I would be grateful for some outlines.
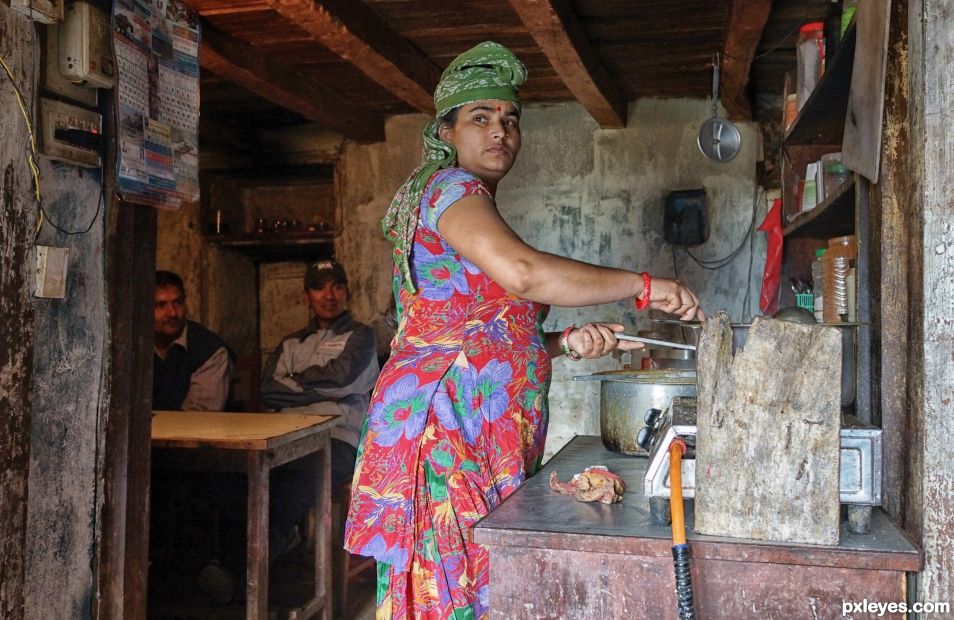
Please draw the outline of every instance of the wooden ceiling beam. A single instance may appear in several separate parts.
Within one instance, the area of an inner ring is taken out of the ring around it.
[[[618,128],[625,127],[627,112],[626,102],[607,72],[587,38],[582,27],[566,0],[510,0],[510,4],[548,60],[550,64],[576,99],[602,127]]]
[[[270,7],[285,18],[309,34],[324,46],[351,64],[378,84],[419,111],[433,115],[433,92],[440,78],[441,70],[437,65],[394,30],[361,0],[267,0]]]
[[[384,119],[336,93],[334,89],[317,87],[313,82],[298,72],[262,53],[251,45],[217,31],[206,25],[203,29],[201,38],[200,61],[201,66],[266,100],[293,111],[312,121],[359,142],[375,142],[384,140]]]
[[[757,47],[770,14],[772,5],[771,0],[732,0],[730,5],[721,64],[721,101],[730,119],[739,120],[747,120],[752,118],[752,108],[748,91],[750,72]]]

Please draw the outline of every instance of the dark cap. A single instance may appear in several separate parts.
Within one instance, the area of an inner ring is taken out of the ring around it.
[[[341,284],[347,284],[347,275],[342,265],[333,259],[326,259],[314,263],[308,266],[304,278],[304,285],[306,289],[311,289],[320,287],[325,281],[332,280]]]

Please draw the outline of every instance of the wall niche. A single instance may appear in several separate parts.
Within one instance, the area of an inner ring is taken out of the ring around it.
[[[206,174],[202,218],[205,238],[211,243],[246,254],[256,261],[308,260],[334,255],[333,239],[340,232],[341,220],[336,197],[334,165],[309,165],[271,169],[259,168]]]

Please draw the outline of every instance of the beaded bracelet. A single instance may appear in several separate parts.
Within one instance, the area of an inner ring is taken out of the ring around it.
[[[576,328],[575,323],[565,329],[562,333],[559,340],[560,347],[564,355],[570,360],[575,361],[582,359],[582,355],[576,351],[572,350],[569,346],[568,342],[568,338],[571,332]]]
[[[637,310],[644,310],[649,306],[651,295],[651,276],[646,272],[642,272],[642,275],[644,286],[642,293],[635,299],[635,306]]]

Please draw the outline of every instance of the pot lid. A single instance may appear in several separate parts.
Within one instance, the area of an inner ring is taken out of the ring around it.
[[[703,122],[698,133],[697,142],[700,150],[707,158],[719,162],[728,162],[735,158],[741,148],[741,135],[737,127],[729,120],[713,116]]]

